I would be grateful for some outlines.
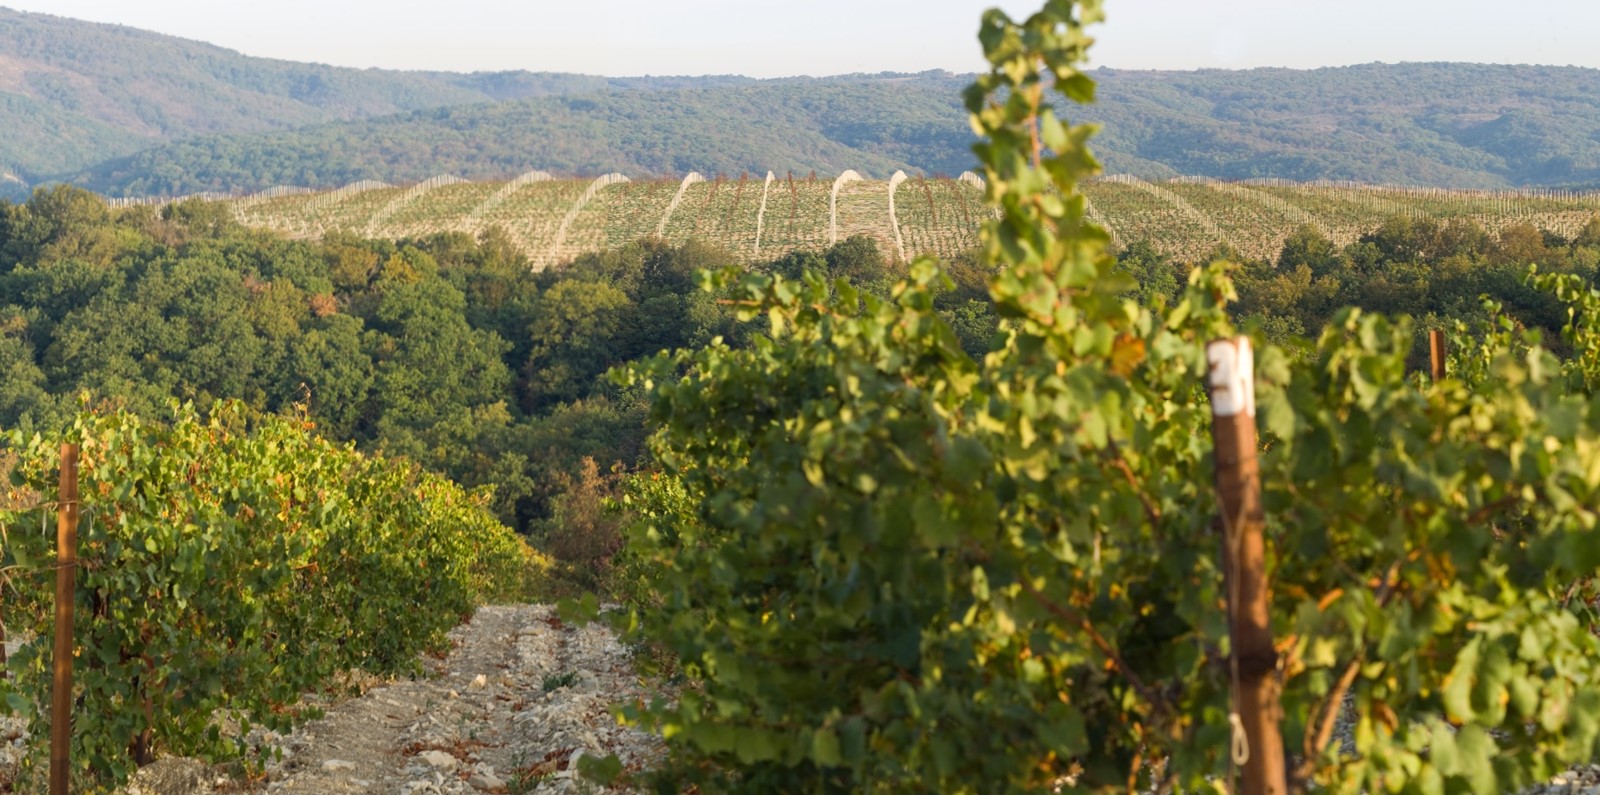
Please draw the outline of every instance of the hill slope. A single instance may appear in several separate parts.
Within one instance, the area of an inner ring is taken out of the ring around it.
[[[978,227],[986,215],[978,185],[966,180],[913,178],[898,185],[885,180],[840,181],[836,191],[833,177],[764,180],[764,174],[750,179],[603,181],[550,179],[516,183],[466,182],[244,198],[227,203],[236,219],[246,224],[312,240],[337,232],[383,239],[421,238],[447,231],[479,236],[494,227],[538,269],[572,260],[585,252],[615,249],[656,234],[675,245],[693,241],[716,245],[756,263],[796,250],[820,251],[852,235],[870,236],[888,259],[904,261],[923,252],[953,259],[979,245]],[[1273,260],[1290,234],[1307,225],[1340,246],[1351,244],[1394,217],[1429,218],[1441,224],[1469,221],[1494,236],[1511,227],[1532,226],[1569,239],[1593,233],[1590,223],[1600,215],[1600,192],[1528,190],[1474,191],[1333,186],[1275,182],[1242,184],[1190,178],[1151,182],[1125,176],[1089,181],[1082,186],[1093,218],[1107,227],[1120,244],[1144,243],[1182,262],[1204,261],[1223,246],[1255,260]]]
[[[470,178],[506,177],[533,168],[584,175],[787,170],[954,173],[969,167],[971,134],[958,98],[968,78],[940,73],[761,80],[739,77],[620,78],[521,72],[463,74],[350,69],[249,57],[219,47],[127,28],[0,9],[0,170],[0,195],[18,195],[28,183],[67,179],[116,195],[250,190],[281,183],[326,187],[359,179],[412,180],[447,172]],[[1334,179],[1450,187],[1600,186],[1600,69],[1462,64],[1371,64],[1327,69],[1170,72],[1096,71],[1101,101],[1080,115],[1107,125],[1096,146],[1110,172],[1158,178],[1184,174],[1224,178]]]
[[[518,72],[464,74],[343,68],[245,56],[225,48],[131,28],[0,8],[0,130],[0,168],[33,179],[71,172],[166,141],[202,135],[288,129],[337,120],[347,120],[441,106],[623,88],[646,89],[750,82],[747,77],[609,79],[582,75]]]
[[[1454,187],[1600,185],[1600,69],[1446,63],[1377,64],[1309,70],[1261,69],[1239,71],[1155,72],[1098,71],[1101,101],[1088,115],[1108,125],[1096,148],[1106,156],[1108,170],[1158,178],[1187,174],[1229,179],[1268,177],[1302,180],[1331,179]]]
[[[850,167],[883,176],[898,168],[956,173],[971,167],[970,138],[956,80],[929,78],[864,82],[850,80],[778,81],[753,85],[670,91],[631,91],[435,109],[379,119],[316,126],[288,133],[216,136],[170,144],[99,165],[79,180],[93,189],[121,196],[258,189],[276,184],[331,186],[366,179],[409,182],[444,172],[472,179],[498,178],[536,168],[559,173],[590,174],[619,171],[635,176],[692,171],[737,174],[743,171],[839,172]]]
[[[128,28],[0,9],[0,123],[9,133],[0,144],[0,160],[33,175],[71,170],[168,139],[210,133],[291,128],[311,123],[392,113],[414,108],[485,100],[484,94],[422,75],[402,75],[251,58],[223,48]]]
[[[881,177],[897,168],[928,173],[956,173],[971,166],[971,135],[958,97],[966,78],[933,72],[915,76],[862,76],[774,81],[666,91],[625,91],[457,107],[249,136],[212,136],[160,147],[95,167],[76,181],[113,194],[184,193],[205,190],[248,190],[278,183],[325,186],[361,179],[412,180],[446,172],[469,178],[500,178],[530,167],[583,175],[616,170],[635,176],[665,173],[859,169]],[[1100,101],[1081,116],[1106,125],[1095,146],[1110,172],[1160,178],[1184,174],[1229,179],[1269,177],[1469,188],[1600,185],[1600,69],[1460,64],[1373,65],[1301,71],[1277,69],[1185,72],[1099,71]]]

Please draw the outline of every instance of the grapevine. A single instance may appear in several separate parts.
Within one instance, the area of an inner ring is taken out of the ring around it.
[[[239,755],[251,724],[284,729],[300,693],[340,670],[405,671],[480,601],[522,594],[536,563],[532,551],[490,516],[482,499],[439,477],[319,439],[299,417],[253,417],[237,404],[218,404],[206,413],[178,404],[166,423],[120,413],[81,415],[69,435],[82,446],[75,678],[80,700],[73,731],[74,791],[94,791],[119,782],[155,752],[221,758]],[[48,738],[48,717],[33,706],[48,703],[48,644],[30,643],[9,661],[13,678],[3,683],[6,707],[33,717],[32,737]],[[12,433],[8,445],[17,456],[12,488],[35,495],[54,494],[58,440]],[[14,575],[18,595],[8,604],[8,620],[49,638],[51,578]],[[11,532],[5,562],[24,571],[48,573],[55,557],[50,542],[35,533]],[[37,526],[47,502],[36,508],[11,508],[0,514],[6,527]],[[240,733],[222,734],[217,718],[231,719]]]
[[[1053,2],[1023,22],[989,11],[978,36],[992,67],[967,93],[990,214],[980,237],[1000,332],[979,362],[965,356],[932,301],[949,283],[935,260],[919,257],[886,301],[810,273],[801,281],[729,271],[710,280],[748,320],[764,319],[770,331],[749,347],[682,351],[617,374],[651,394],[655,460],[692,510],[645,504],[629,548],[649,574],[632,622],[637,636],[674,652],[693,684],[676,702],[625,706],[627,717],[663,731],[674,753],[661,786],[738,791],[1094,792],[1222,790],[1241,752],[1228,721],[1230,653],[1213,522],[1205,343],[1235,334],[1225,310],[1236,297],[1226,262],[1197,269],[1172,307],[1135,303],[1079,188],[1099,167],[1085,145],[1093,128],[1067,125],[1047,99],[1047,86],[1080,103],[1093,99],[1094,82],[1080,70],[1099,2]],[[1284,740],[1301,764],[1273,788],[1320,786],[1334,792],[1506,792],[1533,785],[1600,749],[1600,648],[1578,594],[1600,565],[1593,506],[1600,497],[1600,407],[1571,386],[1593,363],[1564,365],[1536,344],[1508,346],[1500,335],[1457,341],[1484,369],[1423,385],[1405,369],[1414,337],[1409,320],[1340,311],[1303,359],[1256,340],[1273,634],[1280,639]],[[1127,195],[1159,202],[1216,243],[1216,225],[1174,190],[1133,185]],[[1575,308],[1574,340],[1593,345],[1595,292],[1564,280],[1552,287]],[[1332,742],[1332,726],[1349,704],[1352,746]]]

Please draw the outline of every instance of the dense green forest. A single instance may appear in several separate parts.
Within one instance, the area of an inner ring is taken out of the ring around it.
[[[424,76],[374,72],[251,58],[222,48],[129,28],[0,9],[0,51],[6,54],[10,76],[0,96],[0,123],[8,131],[0,160],[32,176],[74,170],[166,140],[208,133],[289,128],[317,122],[485,100],[484,94]]]
[[[141,207],[112,213],[100,198],[73,188],[40,189],[25,205],[0,202],[0,369],[0,427],[58,428],[78,412],[80,397],[160,417],[168,399],[238,398],[254,409],[276,413],[305,402],[322,435],[416,460],[469,486],[494,485],[496,511],[512,526],[538,533],[551,509],[550,499],[587,456],[611,464],[635,465],[645,429],[636,397],[610,387],[601,376],[610,367],[669,347],[702,345],[717,335],[740,338],[728,311],[696,288],[695,273],[734,262],[731,254],[693,243],[676,248],[648,241],[536,275],[502,236],[445,235],[399,242],[341,239],[301,243],[235,226],[224,206],[191,200],[157,212]],[[793,272],[811,263],[872,281],[884,278],[887,266],[870,240],[844,241],[825,255],[796,255],[772,265]]]

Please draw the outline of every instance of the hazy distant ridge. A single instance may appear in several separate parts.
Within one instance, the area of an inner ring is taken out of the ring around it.
[[[28,183],[67,179],[114,195],[243,192],[280,184],[328,187],[365,178],[403,183],[445,173],[473,179],[509,177],[533,168],[577,176],[785,171],[957,173],[972,166],[971,134],[958,98],[967,78],[940,73],[756,80],[737,76],[623,78],[520,72],[466,74],[348,69],[243,56],[219,47],[127,28],[0,9],[0,165]],[[1455,187],[1600,186],[1600,69],[1458,64],[1373,65],[1310,70],[1143,72],[1099,70],[1100,104],[1070,114],[1106,125],[1095,146],[1110,171],[1163,178],[1183,174],[1232,179],[1262,177]],[[0,180],[0,195],[20,195],[24,184]]]
[[[463,74],[345,68],[245,56],[233,50],[143,30],[0,8],[0,130],[0,160],[31,178],[62,175],[163,142],[202,135],[291,129],[330,121],[358,119],[420,109],[613,89],[680,88],[686,78],[607,78],[572,74],[513,72]],[[691,85],[722,85],[750,82],[747,77],[688,78]]]
[[[1112,169],[1160,177],[1190,174],[1226,178],[1346,179],[1372,183],[1430,185],[1447,187],[1600,186],[1600,69],[1447,63],[1393,64],[1375,64],[1312,70],[1259,69],[1240,71],[1157,72],[1099,71],[1101,102],[1089,115],[1107,125],[1098,145]]]
[[[293,132],[210,137],[166,145],[93,167],[82,181],[96,190],[127,195],[173,194],[207,190],[256,189],[278,184],[328,187],[364,179],[405,182],[445,173],[473,179],[503,178],[535,168],[571,176],[590,176],[617,170],[634,177],[702,172],[709,174],[839,172],[852,168],[884,177],[899,169],[955,174],[972,167],[971,138],[959,100],[959,81],[931,78],[901,82],[824,80],[676,91],[622,92],[434,109],[378,119],[320,125]]]

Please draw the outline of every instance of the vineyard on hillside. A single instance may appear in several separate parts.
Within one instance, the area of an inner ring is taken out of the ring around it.
[[[985,216],[982,181],[967,173],[959,179],[916,176],[888,180],[804,174],[688,175],[681,179],[630,180],[617,174],[594,179],[557,179],[540,171],[507,182],[466,182],[445,175],[405,188],[369,181],[322,193],[279,188],[256,196],[228,200],[240,222],[305,238],[337,231],[384,238],[413,237],[452,231],[474,234],[499,226],[539,268],[565,261],[585,251],[614,248],[653,234],[677,244],[692,239],[723,246],[751,260],[775,257],[795,249],[820,249],[852,235],[868,235],[891,258],[907,259],[925,253],[949,258],[978,245],[977,231]],[[1600,194],[1565,191],[1472,191],[1259,180],[1232,183],[1193,177],[1154,182],[1127,176],[1107,176],[1084,185],[1092,217],[1108,226],[1118,243],[1149,242],[1161,252],[1184,260],[1200,261],[1224,245],[1250,258],[1272,258],[1292,231],[1308,225],[1343,246],[1394,216],[1473,221],[1493,234],[1510,225],[1526,224],[1571,237],[1600,211]]]

